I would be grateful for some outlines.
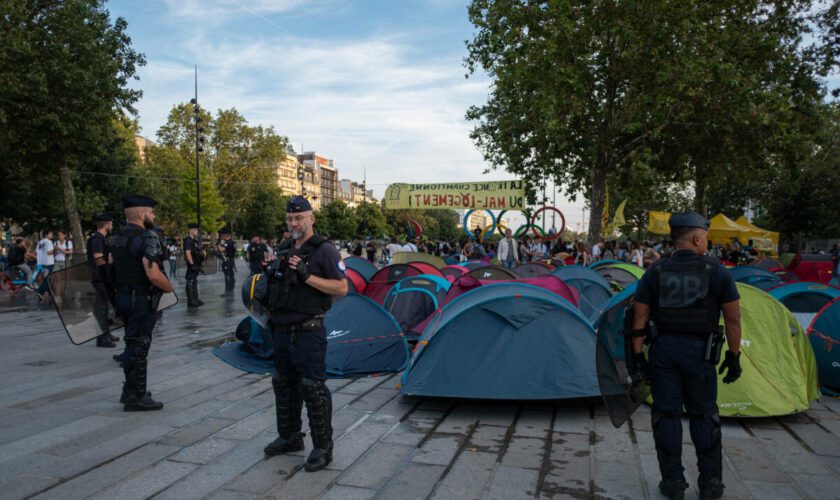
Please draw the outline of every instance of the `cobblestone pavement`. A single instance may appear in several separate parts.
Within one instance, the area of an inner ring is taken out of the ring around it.
[[[51,306],[34,307],[32,294],[14,296],[0,291],[0,492],[2,498],[273,498],[621,498],[657,498],[658,472],[648,416],[639,414],[632,427],[613,428],[598,401],[543,403],[484,402],[407,398],[397,395],[398,375],[328,382],[334,394],[335,460],[325,472],[307,473],[300,468],[308,451],[267,459],[261,449],[276,436],[270,379],[236,370],[213,357],[209,347],[231,331],[244,314],[238,301],[217,298],[222,288],[221,274],[200,278],[205,307],[189,311],[181,304],[166,312],[155,334],[150,360],[150,391],[167,406],[158,413],[124,413],[118,402],[123,373],[110,358],[117,350],[70,345]],[[840,400],[825,398],[806,414],[770,419],[724,420],[726,498],[840,498]],[[686,426],[684,460],[689,468],[690,498],[696,498],[694,460]]]

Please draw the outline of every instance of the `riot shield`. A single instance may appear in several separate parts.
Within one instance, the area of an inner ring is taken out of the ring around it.
[[[650,395],[649,383],[634,376],[638,372],[633,364],[632,337],[630,333],[632,329],[632,297],[629,296],[610,305],[603,313],[598,330],[596,349],[596,367],[600,390],[611,421],[616,428],[620,427]]]
[[[110,287],[104,283],[93,280],[95,269],[92,261],[85,261],[50,274],[46,278],[56,311],[71,342],[77,346],[94,339],[103,333],[112,332],[123,327],[121,320],[114,311],[113,294]],[[162,295],[158,305],[158,311],[177,305],[178,298],[173,292]]]
[[[241,293],[242,301],[249,314],[262,328],[269,328],[270,313],[261,302],[268,292],[268,278],[264,275],[259,273],[250,275],[242,284]]]

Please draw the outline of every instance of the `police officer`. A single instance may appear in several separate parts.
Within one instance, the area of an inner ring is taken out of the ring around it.
[[[153,208],[157,203],[147,196],[131,195],[123,198],[127,225],[113,238],[112,245],[116,292],[116,306],[125,326],[125,339],[126,346],[122,361],[125,379],[121,401],[124,405],[124,411],[143,411],[160,410],[164,404],[153,400],[146,388],[147,358],[152,338],[152,331],[157,319],[156,308],[161,294],[170,292],[174,289],[157,263],[162,251],[160,240],[154,230],[154,218]]]
[[[264,262],[268,254],[269,254],[267,245],[261,240],[259,235],[253,237],[247,249],[247,254],[250,270],[252,274],[262,273],[264,268]]]
[[[108,214],[102,213],[95,216],[96,230],[88,240],[86,253],[87,261],[92,267],[92,275],[91,282],[95,293],[93,314],[102,332],[97,338],[96,347],[112,348],[116,346],[115,342],[120,340],[109,332],[110,327],[109,314],[114,298],[112,273],[111,248],[107,237],[113,226],[113,217]]]
[[[201,242],[197,239],[199,226],[195,223],[188,224],[189,232],[189,236],[184,239],[184,254],[187,265],[187,270],[185,274],[186,282],[185,290],[187,295],[188,303],[188,307],[196,307],[204,305],[204,302],[199,299],[198,295],[197,278],[201,269],[201,264],[203,257]]]
[[[301,405],[306,404],[313,448],[305,464],[305,471],[319,471],[331,463],[333,446],[331,421],[332,409],[331,393],[325,384],[326,352],[327,342],[323,319],[332,302],[331,296],[343,296],[348,292],[344,264],[338,251],[321,236],[313,234],[314,216],[310,203],[303,197],[298,196],[288,202],[286,221],[292,237],[280,244],[277,254],[279,261],[276,272],[269,271],[269,297],[277,297],[274,301],[266,304],[271,314],[275,373],[272,384],[275,396],[278,437],[263,450],[269,456],[302,450],[304,446],[301,430]],[[269,261],[275,260],[275,256],[268,256]]]
[[[231,238],[230,230],[222,229],[219,234],[221,240],[218,245],[218,249],[219,253],[222,258],[222,269],[225,279],[225,292],[221,297],[227,297],[232,296],[235,284],[235,279],[234,274],[235,270],[234,263],[236,255],[236,244]]]
[[[728,372],[722,382],[733,383],[742,374],[739,359],[741,337],[739,295],[733,278],[717,259],[706,256],[709,221],[697,213],[677,213],[670,217],[671,237],[676,249],[672,256],[656,261],[638,283],[633,310],[634,360],[643,377],[650,376],[653,401],[651,412],[653,433],[662,479],[659,485],[661,493],[670,499],[682,499],[687,486],[681,461],[682,435],[681,417],[684,407],[690,419],[690,433],[698,457],[700,498],[707,499],[719,498],[723,494],[720,420],[716,403],[717,394],[716,353],[723,342],[717,331],[722,310],[724,319],[726,338],[729,348],[718,373]],[[649,352],[650,364],[645,360],[642,349],[645,333],[652,340]]]

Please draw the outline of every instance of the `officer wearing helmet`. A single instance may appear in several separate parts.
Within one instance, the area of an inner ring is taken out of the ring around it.
[[[275,397],[278,438],[264,448],[265,454],[271,456],[298,451],[304,448],[301,417],[302,407],[306,403],[313,449],[305,464],[305,470],[310,472],[323,469],[331,462],[333,446],[331,421],[332,409],[331,394],[325,383],[327,337],[324,325],[324,316],[332,305],[332,296],[344,296],[348,289],[345,275],[345,267],[339,252],[321,236],[314,234],[313,227],[315,220],[311,205],[304,197],[297,196],[288,202],[286,223],[292,236],[280,244],[276,255],[268,258],[269,266],[264,280],[259,273],[245,282],[251,296],[264,296],[262,303],[270,313],[270,323],[274,348],[274,362],[275,372],[272,382]]]
[[[672,256],[656,261],[638,283],[633,310],[633,336],[634,364],[640,368],[641,376],[650,378],[653,401],[651,412],[653,433],[662,480],[659,485],[661,493],[670,499],[682,499],[687,486],[681,461],[682,439],[681,417],[685,408],[690,420],[690,432],[698,460],[700,499],[720,498],[723,494],[720,420],[716,404],[718,380],[715,370],[723,343],[723,337],[718,325],[723,312],[728,350],[718,373],[727,372],[722,382],[733,383],[740,377],[740,342],[741,336],[739,294],[732,276],[716,259],[706,255],[709,221],[698,213],[675,213],[670,219],[671,237],[676,249]],[[645,336],[650,342],[649,365],[642,352]]]
[[[172,292],[173,288],[158,264],[162,249],[159,237],[153,230],[155,218],[153,208],[158,202],[146,196],[133,195],[122,198],[127,225],[113,238],[111,248],[115,278],[115,306],[125,326],[125,350],[121,359],[125,377],[125,381],[120,402],[124,404],[124,411],[147,411],[160,410],[164,404],[153,400],[147,389],[147,361],[154,326],[157,319],[157,303],[162,293]]]

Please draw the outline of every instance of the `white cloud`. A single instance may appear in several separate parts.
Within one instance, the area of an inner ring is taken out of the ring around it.
[[[483,175],[486,164],[469,137],[472,125],[463,118],[468,106],[485,102],[489,82],[481,76],[465,80],[462,51],[425,58],[417,48],[424,40],[416,35],[376,36],[339,42],[297,37],[283,34],[257,38],[246,34],[209,36],[212,31],[197,27],[195,34],[167,53],[181,55],[179,60],[148,54],[149,64],[140,71],[144,96],[138,107],[145,135],[152,136],[165,121],[171,107],[192,97],[193,60],[197,62],[199,74],[199,101],[208,109],[236,107],[251,123],[274,126],[278,132],[289,137],[297,151],[302,146],[335,160],[341,176],[361,180],[365,166],[369,184],[380,196],[388,183],[512,178],[506,171]],[[566,214],[568,222],[576,227],[581,213],[558,196],[558,204]],[[276,9],[292,8],[303,2],[288,1],[272,6]],[[227,3],[208,2],[208,9],[227,9]]]

